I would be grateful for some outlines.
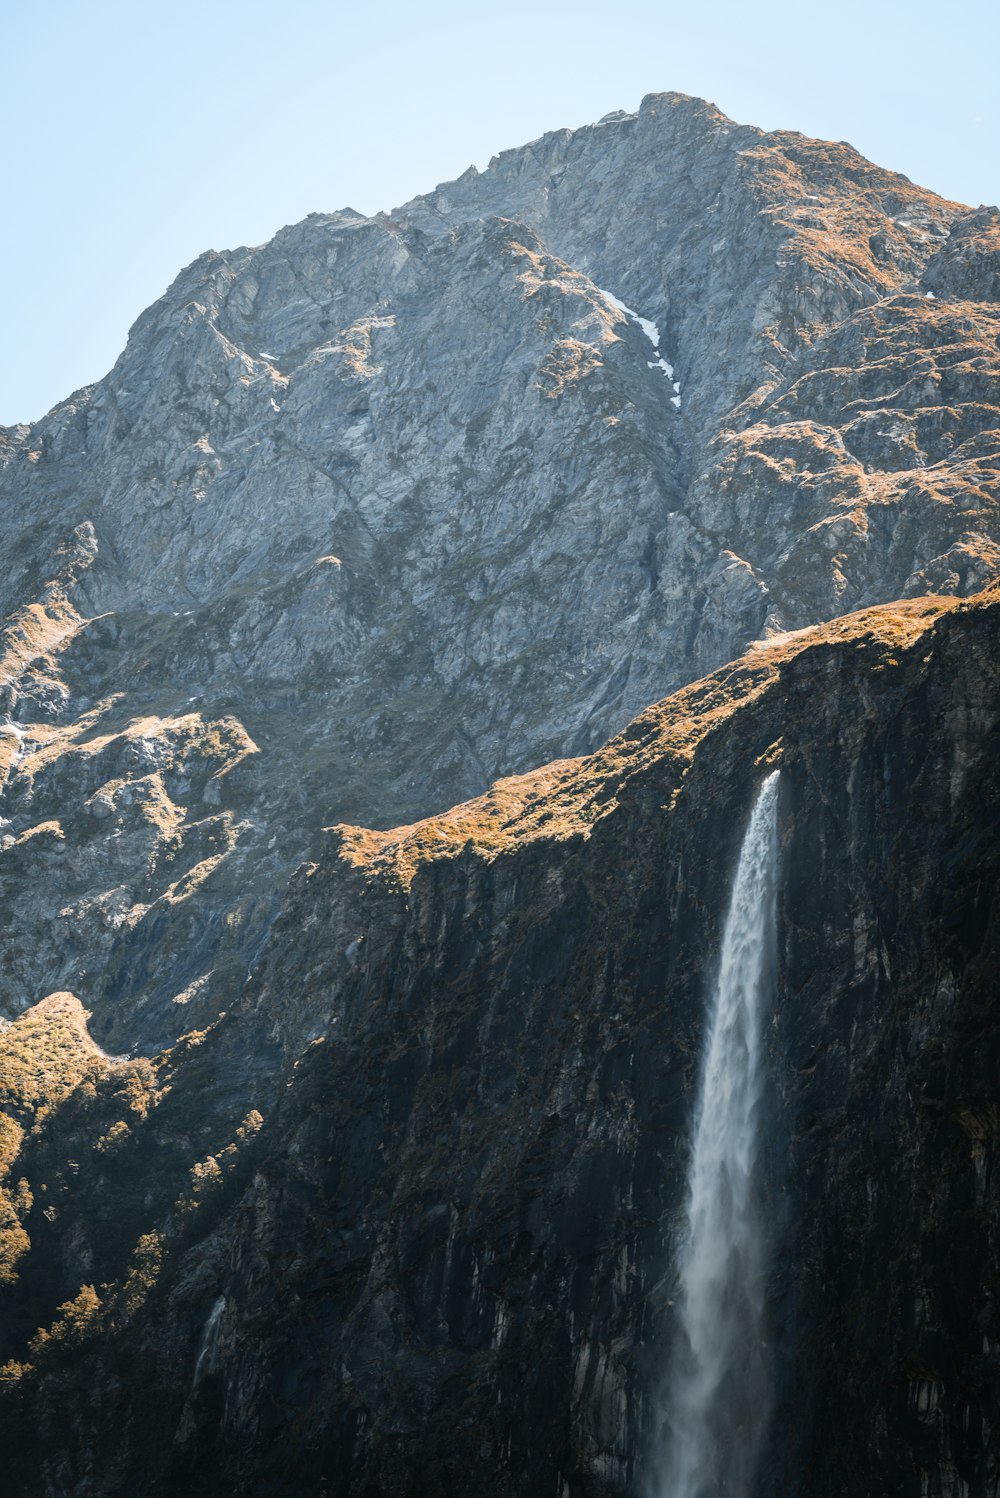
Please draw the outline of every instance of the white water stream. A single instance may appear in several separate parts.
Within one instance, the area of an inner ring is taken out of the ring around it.
[[[679,1330],[667,1392],[667,1442],[650,1498],[748,1498],[769,1409],[770,1381],[764,1310],[767,1235],[759,1194],[760,1108],[765,1079],[762,1040],[766,1012],[772,997],[775,948],[778,771],[773,771],[760,787],[743,841],[726,920],[701,1076],[689,1170],[686,1226],[679,1254]]]
[[[213,1304],[205,1323],[195,1364],[191,1387],[193,1391],[204,1376],[214,1372],[217,1358],[221,1318],[226,1306],[225,1296],[219,1296]]]

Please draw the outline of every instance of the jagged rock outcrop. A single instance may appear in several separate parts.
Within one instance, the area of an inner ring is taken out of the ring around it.
[[[0,433],[3,634],[0,638],[0,891],[3,895],[0,1079],[0,1425],[17,1498],[153,1498],[188,1494],[645,1498],[660,1425],[687,1136],[704,1010],[734,859],[756,783],[769,765],[782,767],[778,1001],[769,1038],[768,1193],[776,1250],[768,1307],[780,1377],[760,1492],[997,1498],[995,1257],[998,643],[1000,416],[995,212],[945,202],[838,145],[735,125],[702,101],[657,94],[587,130],[554,133],[387,215],[315,215],[260,248],[202,256],[138,322],[112,374],[31,426]]]
[[[52,942],[18,942],[24,905],[6,927],[5,1013],[12,1016],[57,986],[78,991],[112,1049],[154,1049],[227,1007],[256,958],[287,876],[325,822],[348,819],[391,825],[481,792],[494,777],[594,747],[650,702],[739,654],[751,640],[905,594],[975,592],[998,570],[998,310],[990,268],[996,218],[963,210],[866,161],[849,147],[735,125],[706,103],[667,93],[585,130],[556,132],[389,214],[316,214],[259,248],[203,255],[137,323],[114,371],[37,422],[0,437],[6,743],[13,748],[1,810],[12,852],[0,852],[5,890],[26,879]],[[172,792],[171,869],[150,875],[149,835],[86,815],[128,797],[148,810],[155,765],[177,760],[173,726],[195,713],[206,744],[239,733],[260,752]],[[126,776],[114,756],[89,747],[105,737],[147,760]],[[64,829],[59,843],[26,834],[55,821]]]

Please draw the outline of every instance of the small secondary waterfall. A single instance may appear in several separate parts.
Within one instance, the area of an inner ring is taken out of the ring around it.
[[[699,1091],[689,1169],[686,1230],[679,1253],[679,1336],[667,1391],[667,1444],[652,1494],[662,1498],[748,1498],[768,1410],[770,1383],[764,1324],[765,1231],[758,1186],[759,1108],[764,1082],[761,1030],[774,979],[778,771],[773,771],[760,787],[743,841],[726,920]]]
[[[219,1296],[213,1304],[205,1323],[195,1364],[191,1388],[195,1389],[203,1377],[214,1371],[217,1357],[221,1317],[226,1305],[225,1296]]]

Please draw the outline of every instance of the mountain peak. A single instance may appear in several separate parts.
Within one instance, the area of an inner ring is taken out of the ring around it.
[[[754,1043],[769,1073],[771,1169],[759,1197],[792,1246],[775,1257],[776,1438],[762,1467],[776,1492],[987,1491],[996,1317],[987,1294],[999,1225],[985,1189],[996,1127],[990,936],[996,929],[997,580],[1000,568],[1000,218],[945,201],[839,144],[739,125],[702,100],[667,92],[578,130],[556,130],[386,214],[315,213],[261,245],[203,254],[136,323],[114,369],[34,423],[0,433],[0,882],[4,935],[0,1012],[1,1415],[21,1492],[111,1498],[196,1492],[616,1496],[643,1489],[660,1436],[666,1351],[679,1343],[671,1286],[700,1039],[746,825],[761,782],[782,766],[766,888],[776,890],[771,1016]]]

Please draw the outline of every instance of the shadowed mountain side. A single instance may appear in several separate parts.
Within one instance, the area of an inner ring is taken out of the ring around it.
[[[233,1494],[531,1495],[559,1491],[581,1498],[644,1492],[663,1414],[657,1403],[673,1333],[674,1254],[698,1053],[732,872],[756,786],[781,765],[777,1002],[766,1040],[769,1095],[762,1151],[775,1260],[766,1309],[778,1372],[775,1436],[764,1455],[760,1491],[838,1498],[844,1492],[988,1492],[996,1477],[993,1353],[1000,1331],[990,1290],[997,1203],[989,1187],[996,1152],[997,754],[1000,599],[995,589],[966,602],[931,597],[877,608],[773,641],[647,711],[599,752],[508,781],[446,815],[383,834],[342,826],[292,881],[253,979],[228,1015],[159,1058],[147,1113],[113,1150],[92,1102],[73,1092],[23,1144],[13,1167],[35,1204],[46,1196],[58,1221],[29,1205],[17,1318],[6,1317],[5,1436],[23,1496]],[[24,1346],[32,1318],[50,1332]]]

